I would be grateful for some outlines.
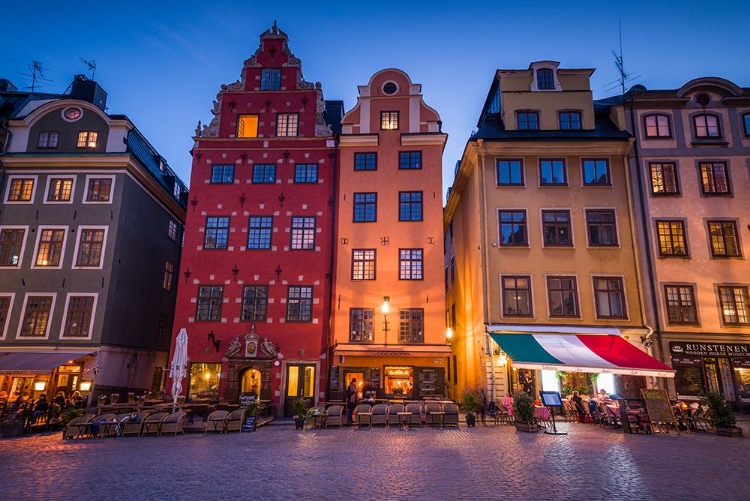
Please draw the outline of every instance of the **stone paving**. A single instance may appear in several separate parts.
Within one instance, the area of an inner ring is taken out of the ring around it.
[[[222,435],[187,434],[183,436],[61,440],[61,433],[34,435],[0,440],[0,461],[5,472],[0,483],[2,500],[161,500],[234,500],[259,499],[360,500],[518,499],[541,500],[750,500],[748,476],[750,440],[707,434],[631,435],[589,424],[558,423],[558,431],[568,431],[567,435],[521,433],[507,425],[454,428],[354,428],[295,431],[292,421],[276,421],[274,425],[261,427],[254,433]]]

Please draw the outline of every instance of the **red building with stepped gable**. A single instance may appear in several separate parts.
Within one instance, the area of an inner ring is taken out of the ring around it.
[[[277,415],[290,415],[290,403],[301,395],[314,403],[325,399],[332,259],[335,154],[334,131],[339,125],[344,103],[324,101],[320,85],[303,80],[300,61],[289,51],[287,35],[275,26],[260,36],[260,47],[243,65],[240,81],[222,86],[213,104],[211,123],[196,128],[186,228],[170,357],[174,350],[174,340],[182,327],[188,331],[188,374],[182,394],[192,399],[218,399],[237,402],[241,393],[252,393],[276,406]],[[169,393],[173,382],[167,378],[166,388]]]

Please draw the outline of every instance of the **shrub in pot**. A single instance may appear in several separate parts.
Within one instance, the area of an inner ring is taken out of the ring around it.
[[[462,398],[460,403],[460,407],[466,414],[467,426],[471,427],[475,426],[476,418],[476,413],[479,409],[481,405],[481,402],[478,395],[472,391],[466,391],[462,394]]]
[[[515,426],[517,430],[522,431],[534,432],[538,431],[538,427],[536,419],[534,402],[529,394],[524,392],[514,393],[512,406],[513,408]]]
[[[729,436],[742,436],[742,432],[741,428],[736,427],[736,417],[729,402],[725,399],[717,392],[709,392],[701,397],[700,404],[707,407],[706,420],[715,428],[718,435]]]
[[[302,398],[298,398],[293,402],[292,406],[292,410],[295,423],[295,429],[303,429],[307,411],[309,404],[308,400]]]

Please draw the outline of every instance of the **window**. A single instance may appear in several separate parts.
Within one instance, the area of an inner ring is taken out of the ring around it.
[[[105,229],[85,229],[81,228],[79,235],[78,250],[77,255],[76,266],[83,267],[100,267],[104,241]]]
[[[571,222],[570,211],[566,210],[550,211],[552,210],[546,210],[542,212],[543,233],[544,247],[561,246],[572,246],[571,233]]]
[[[743,115],[742,119],[743,121],[743,128],[745,136],[750,136],[750,113],[746,113],[748,114]]]
[[[315,247],[316,217],[292,217],[291,236],[291,250],[313,250]]]
[[[399,169],[422,169],[422,151],[412,151],[410,152],[399,152]]]
[[[539,128],[538,117],[538,112],[523,111],[525,112],[517,112],[516,116],[517,118],[517,126],[518,130],[536,130]]]
[[[674,256],[685,257],[688,255],[685,238],[685,230],[684,221],[656,221],[659,244],[659,253],[661,257],[667,257]]]
[[[26,307],[21,327],[20,336],[27,337],[45,337],[47,334],[47,329],[52,309],[53,300],[53,296],[27,296]]]
[[[35,178],[15,178],[11,180],[7,200],[11,202],[30,202],[32,198]]]
[[[376,253],[375,249],[354,249],[352,252],[352,280],[375,280],[376,274]]]
[[[668,115],[660,114],[652,114],[644,117],[645,129],[645,136],[648,138],[666,138],[671,137],[670,119]]]
[[[559,122],[561,130],[581,130],[581,116],[580,112],[568,111],[566,112],[559,112]]]
[[[174,273],[174,265],[167,261],[165,263],[165,267],[162,286],[164,291],[170,292],[172,288],[172,285]]]
[[[87,131],[79,132],[77,142],[77,148],[97,148],[98,132]]]
[[[589,246],[618,246],[615,215],[615,210],[586,210],[586,217],[589,241]]]
[[[4,228],[0,230],[0,266],[12,266],[14,267],[19,265],[21,253],[23,248],[24,241],[25,229],[19,228]]]
[[[230,217],[207,217],[204,238],[203,249],[212,249],[216,250],[221,249],[228,249],[228,238]]]
[[[253,166],[253,177],[252,182],[255,184],[271,184],[276,182],[276,166],[273,164],[257,164]]]
[[[312,319],[312,287],[306,286],[289,286],[288,290],[287,305],[287,312],[286,321],[291,322],[310,322]]]
[[[281,68],[263,68],[261,71],[261,79],[260,90],[280,90],[281,74]]]
[[[47,202],[67,202],[71,201],[73,179],[59,178],[51,178],[49,182],[47,198]]]
[[[37,251],[36,266],[49,267],[60,267],[65,234],[65,229],[42,229],[40,232],[39,242]]]
[[[298,134],[298,128],[299,114],[295,113],[277,113],[276,132],[276,137],[296,137]]]
[[[420,190],[419,192],[399,192],[399,221],[422,221],[423,216],[422,211],[422,206],[423,194]]]
[[[693,286],[686,286],[666,285],[665,290],[666,301],[668,320],[669,324],[696,324],[697,320],[695,299]]]
[[[452,285],[455,281],[455,256],[451,256],[450,261],[450,266],[449,264],[450,270],[450,282]]]
[[[87,181],[87,185],[86,202],[106,202],[110,201],[113,178],[89,178]]]
[[[369,342],[373,341],[373,320],[374,310],[361,308],[350,308],[350,342]]]
[[[423,280],[423,249],[399,249],[399,280]]]
[[[735,221],[708,221],[708,228],[711,241],[711,252],[713,257],[741,257],[738,238],[737,226]]]
[[[730,190],[727,166],[725,162],[718,162],[714,163],[699,163],[700,170],[702,191],[704,195],[722,195],[731,194]]]
[[[239,115],[237,123],[237,138],[253,138],[258,137],[258,115]]]
[[[87,296],[69,295],[67,309],[65,316],[62,337],[67,337],[88,338],[91,334],[91,324],[95,300],[95,296]]]
[[[196,316],[195,321],[216,321],[220,320],[221,309],[223,300],[223,286],[208,285],[210,286],[199,286],[198,291]]]
[[[41,131],[38,138],[38,143],[37,147],[41,149],[42,148],[57,148],[59,139],[59,133],[55,131]]]
[[[550,317],[578,317],[577,292],[576,277],[548,277],[547,282],[549,298]]]
[[[377,170],[377,153],[354,153],[354,171],[371,170]]]
[[[212,167],[211,184],[232,184],[234,181],[234,165],[213,165]]]
[[[248,235],[247,249],[271,249],[272,220],[272,216],[250,216],[249,220]]]
[[[611,185],[611,181],[608,160],[604,159],[589,159],[585,160],[582,160],[583,174],[584,185]]]
[[[504,316],[532,317],[531,296],[531,281],[529,276],[508,276],[502,278],[503,302],[502,308]]]
[[[499,213],[500,245],[505,246],[528,246],[526,230],[526,210],[501,210]]]
[[[381,130],[398,130],[399,126],[399,111],[381,111],[380,115],[381,117]]]
[[[168,236],[170,240],[175,241],[176,241],[178,228],[177,223],[171,220],[169,221],[168,230]]]
[[[8,318],[11,307],[11,303],[13,299],[13,295],[4,295],[0,297],[0,339],[4,338],[6,333],[5,330],[8,324]]]
[[[625,299],[623,289],[623,282],[621,278],[617,277],[594,277],[594,288],[597,318],[626,318]]]
[[[294,183],[318,183],[318,166],[315,164],[295,164],[295,172]]]
[[[693,121],[696,137],[701,138],[721,138],[721,133],[717,117],[713,115],[703,114],[693,116]]]
[[[373,222],[377,220],[377,193],[354,193],[354,203],[353,222]]]
[[[718,292],[720,301],[723,320],[724,324],[739,325],[746,325],[750,324],[750,300],[748,294],[748,287],[744,286],[718,286]]]
[[[522,160],[518,159],[510,160],[503,160],[497,159],[497,182],[498,186],[524,186],[523,165]]]
[[[399,312],[399,343],[420,343],[424,341],[423,333],[424,329],[424,309],[401,309]]]
[[[549,69],[539,69],[536,71],[537,85],[538,90],[551,90],[555,89],[554,81],[554,77],[553,70]]]
[[[679,194],[679,185],[677,177],[677,168],[675,163],[649,163],[651,182],[652,194],[657,195],[672,195]]]
[[[555,185],[567,185],[567,172],[565,159],[540,159],[539,163],[540,171],[540,185],[544,186]]]
[[[268,293],[268,286],[262,285],[257,286],[243,286],[241,321],[265,321],[267,317]]]

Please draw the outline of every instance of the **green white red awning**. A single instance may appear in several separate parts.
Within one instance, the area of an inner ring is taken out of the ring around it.
[[[502,349],[512,361],[514,367],[541,370],[558,370],[572,372],[607,373],[645,376],[674,377],[674,370],[617,335],[595,334],[508,333],[490,333],[491,337]]]

